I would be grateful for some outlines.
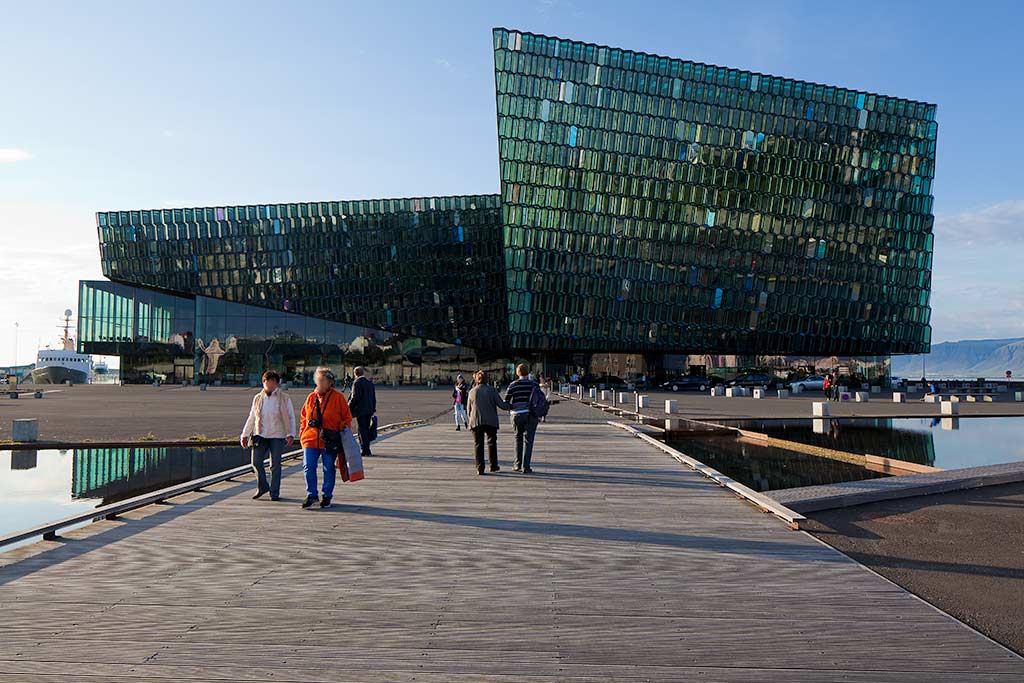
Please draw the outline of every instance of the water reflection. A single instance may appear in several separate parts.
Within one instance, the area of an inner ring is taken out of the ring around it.
[[[784,439],[859,454],[871,454],[946,469],[955,469],[985,465],[1024,461],[1024,417],[978,417],[964,418],[935,416],[923,418],[868,418],[722,421],[726,424]]]
[[[722,423],[766,434],[773,437],[859,454],[872,454],[934,467],[935,459],[934,439],[931,432],[897,429],[894,425],[898,420],[886,418],[844,419],[741,420]]]
[[[671,438],[666,441],[669,445],[757,491],[767,491],[806,486],[836,483],[883,477],[887,475],[853,464],[798,452],[765,446],[732,436],[709,436],[711,437]]]
[[[89,448],[85,449],[0,451],[0,535],[14,532],[83,512],[91,508],[226,470],[249,462],[248,452],[236,447],[160,447],[156,448]]]

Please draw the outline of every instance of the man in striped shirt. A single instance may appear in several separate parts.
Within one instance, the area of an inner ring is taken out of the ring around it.
[[[517,378],[508,387],[504,398],[512,407],[511,411],[516,445],[516,452],[514,464],[514,471],[528,474],[532,472],[531,461],[534,439],[539,420],[529,412],[530,397],[535,389],[539,391],[539,386],[536,381],[528,377],[530,368],[524,364],[519,364],[516,369]]]

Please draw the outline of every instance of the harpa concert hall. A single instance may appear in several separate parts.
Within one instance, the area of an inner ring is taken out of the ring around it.
[[[640,376],[730,373],[753,367],[785,372],[840,368],[885,382],[890,355],[929,351],[936,109],[932,104],[505,29],[493,31],[500,194],[100,212],[97,217],[104,281],[81,282],[78,344],[82,353],[120,355],[123,377],[165,375],[169,381],[254,382],[269,367],[301,382],[321,363],[345,376],[355,364],[368,366],[379,381],[423,382],[482,367],[503,374],[520,358],[544,367],[549,374]]]

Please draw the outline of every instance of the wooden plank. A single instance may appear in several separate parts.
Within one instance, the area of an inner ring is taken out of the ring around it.
[[[174,505],[144,508],[64,534],[60,541],[21,546],[0,555],[0,601],[4,638],[0,640],[0,681],[65,681],[68,670],[83,681],[416,681],[423,683],[486,681],[821,681],[1014,681],[1024,674],[1022,660],[829,548],[765,515],[642,440],[577,412],[595,410],[562,402],[539,432],[532,476],[511,473],[511,429],[499,430],[503,472],[482,477],[475,475],[469,434],[440,423],[401,433],[378,444],[363,483],[339,485],[332,510],[300,510],[305,485],[299,467],[286,468],[281,503],[250,500],[252,479],[212,486],[205,494],[186,494]]]

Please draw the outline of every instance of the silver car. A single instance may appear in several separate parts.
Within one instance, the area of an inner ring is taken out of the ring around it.
[[[824,386],[824,376],[814,375],[791,383],[790,387],[792,391],[823,390]]]

